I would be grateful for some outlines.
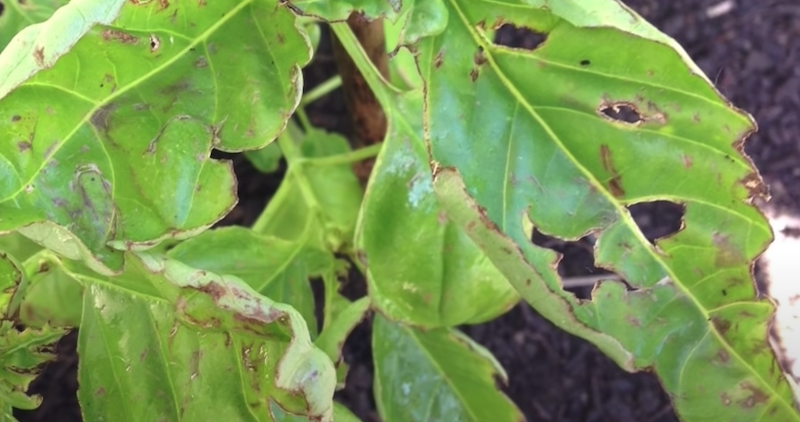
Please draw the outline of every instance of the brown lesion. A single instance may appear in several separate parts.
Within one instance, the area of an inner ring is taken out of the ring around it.
[[[353,123],[351,142],[352,148],[361,148],[382,142],[386,134],[387,128],[387,118],[381,106],[354,62],[337,39],[333,37],[332,42],[333,52],[342,81],[342,85],[347,105]],[[388,59],[384,35],[383,19],[369,21],[362,14],[354,13],[348,19],[348,24],[372,62],[385,79],[389,78]],[[364,184],[368,179],[374,164],[374,159],[368,159],[354,165],[354,172]]]

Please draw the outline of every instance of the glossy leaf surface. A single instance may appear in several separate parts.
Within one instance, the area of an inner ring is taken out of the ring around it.
[[[327,356],[312,345],[304,319],[292,308],[259,295],[240,279],[190,267],[177,261],[143,254],[126,256],[126,270],[117,277],[103,277],[75,263],[61,261],[46,252],[40,259],[52,268],[58,267],[84,286],[83,315],[78,343],[81,365],[79,369],[79,395],[84,419],[125,421],[156,420],[206,420],[210,414],[222,420],[274,421],[269,404],[276,400],[287,412],[327,421],[331,420],[335,372]]]
[[[336,25],[334,30],[367,77],[373,90],[378,92],[378,96],[389,120],[389,126],[382,150],[375,164],[361,211],[356,246],[365,254],[370,296],[376,308],[392,319],[406,321],[422,326],[433,327],[482,322],[497,316],[512,307],[519,297],[502,275],[474,244],[460,227],[448,220],[434,193],[422,137],[422,104],[420,90],[400,93],[381,80],[342,26]]]
[[[560,2],[496,2],[449,0],[445,2],[448,29],[415,45],[426,90],[426,135],[434,162],[435,188],[451,217],[461,224],[529,303],[563,329],[590,340],[629,370],[653,367],[684,420],[778,421],[800,420],[788,385],[767,343],[767,325],[773,306],[757,299],[750,271],[754,259],[772,238],[764,217],[748,202],[765,191],[760,179],[741,149],[741,142],[754,129],[751,119],[728,104],[675,43],[616,1]],[[531,225],[546,234],[571,241],[596,232],[595,264],[618,273],[628,284],[606,281],[595,288],[591,301],[582,302],[562,290],[556,268],[559,258],[554,251],[531,244]],[[627,210],[629,205],[656,200],[671,201],[685,205],[684,227],[676,234],[649,244]],[[543,33],[546,40],[532,51],[496,45],[486,32],[507,24]]]
[[[505,395],[498,391],[495,385],[495,377],[505,382],[506,376],[487,352],[464,336],[445,328],[423,331],[392,322],[376,314],[373,326],[373,350],[375,365],[375,395],[377,407],[385,422],[417,422],[441,420],[456,422],[475,421],[516,422],[525,420],[521,413]]]
[[[309,60],[310,47],[303,33],[296,28],[293,12],[274,1],[258,2],[250,0],[147,2],[76,0],[61,9],[47,22],[25,29],[0,56],[0,73],[8,76],[0,82],[0,138],[5,139],[0,162],[0,231],[19,229],[29,237],[72,258],[84,258],[94,269],[106,273],[122,268],[121,253],[113,249],[146,248],[167,237],[186,237],[205,229],[226,214],[235,203],[235,183],[229,164],[209,159],[210,150],[238,151],[263,147],[280,132],[299,101],[301,85],[300,67]]]

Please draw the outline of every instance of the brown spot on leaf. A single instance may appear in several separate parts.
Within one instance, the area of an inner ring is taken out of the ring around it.
[[[92,115],[90,119],[90,123],[99,131],[107,134],[109,130],[109,119],[110,115],[116,108],[116,104],[112,103],[109,103],[104,105],[95,111]]]
[[[715,361],[723,364],[727,364],[730,360],[730,356],[728,352],[722,349],[720,349],[715,356]]]
[[[201,56],[195,60],[194,65],[197,68],[206,68],[208,65],[208,63],[205,57]]]
[[[43,67],[45,66],[44,59],[44,47],[35,47],[33,54],[33,56],[36,62],[39,67]]]
[[[732,399],[730,397],[727,393],[723,393],[720,395],[720,399],[723,404],[723,405],[728,406],[732,403]]]
[[[226,294],[226,290],[220,285],[214,282],[210,282],[196,289],[207,294],[212,297],[213,301],[217,301],[221,298]]]
[[[738,402],[742,407],[748,409],[752,408],[757,405],[767,403],[769,400],[769,396],[762,390],[748,382],[745,382],[740,385],[742,389],[747,390],[751,393],[748,397]]]
[[[642,114],[638,109],[636,105],[630,102],[623,101],[611,102],[603,100],[597,110],[597,114],[607,120],[620,123],[636,126],[640,125],[645,120]]]
[[[167,0],[159,0],[159,11],[163,10],[169,7],[170,5],[169,1]]]
[[[105,388],[103,387],[101,387],[96,390],[95,395],[97,397],[101,397],[105,395]]]
[[[714,233],[712,236],[712,243],[717,249],[715,260],[715,266],[718,268],[726,268],[736,266],[747,261],[738,246],[731,242],[729,235]]]
[[[688,169],[692,167],[693,163],[691,156],[684,154],[683,153],[682,158],[683,166]]]
[[[149,38],[150,42],[150,51],[152,52],[156,52],[160,47],[161,42],[159,38],[153,34],[150,34]]]
[[[715,328],[719,331],[722,336],[725,336],[731,327],[731,322],[728,320],[720,318],[721,317],[714,316],[711,320]]]
[[[613,196],[620,197],[624,195],[625,193],[621,185],[621,179],[614,165],[612,154],[609,148],[605,143],[600,146],[600,154],[603,168],[610,174],[611,178],[608,183],[608,187]]]
[[[31,144],[30,142],[26,141],[20,141],[22,142],[18,142],[17,146],[20,153],[30,150],[32,145]]]
[[[761,199],[768,200],[770,196],[768,187],[763,182],[758,174],[759,173],[752,172],[739,181],[748,191],[751,198],[757,198]]]
[[[440,68],[443,63],[443,50],[440,50],[437,54],[434,59],[434,66],[436,69]]]
[[[11,117],[11,122],[17,122],[21,120],[21,116],[19,115],[15,115]]]
[[[477,66],[481,66],[486,63],[487,60],[484,54],[484,51],[482,47],[479,47],[478,51],[475,53],[474,58],[474,62]]]
[[[473,83],[474,82],[475,82],[479,76],[480,73],[479,73],[478,69],[474,68],[473,68],[470,73],[470,77]]]
[[[129,34],[121,31],[107,29],[101,32],[102,39],[107,42],[114,41],[120,42],[124,44],[135,44],[139,42],[139,38]]]

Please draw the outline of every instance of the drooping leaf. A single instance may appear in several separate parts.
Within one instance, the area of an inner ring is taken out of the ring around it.
[[[389,120],[389,126],[382,150],[375,163],[362,207],[356,240],[358,249],[365,255],[370,296],[375,306],[389,318],[428,327],[449,326],[487,321],[510,309],[518,299],[517,293],[459,226],[449,221],[434,193],[422,136],[422,113],[421,90],[399,93],[383,81],[355,45],[351,34],[334,25],[334,31],[353,57],[378,97]]]
[[[68,0],[2,0],[0,3],[1,14],[0,12],[0,52],[4,49],[11,39],[24,28],[30,25],[41,22],[50,17],[55,10],[68,2]]]
[[[309,282],[310,277],[319,276],[332,265],[330,257],[319,251],[299,242],[291,242],[276,237],[260,235],[247,228],[234,226],[209,230],[176,246],[167,253],[169,257],[195,268],[210,271],[217,274],[232,275],[244,280],[251,288],[272,300],[290,305],[299,311],[309,328],[312,339],[316,337],[317,327],[314,311],[314,299]]]
[[[456,422],[503,421],[524,421],[523,415],[505,395],[497,390],[495,377],[506,382],[505,374],[497,365],[488,351],[451,329],[441,328],[425,332],[390,321],[376,314],[373,327],[373,350],[375,365],[375,392],[376,404],[382,418],[387,422],[418,422],[439,420]]]
[[[32,257],[24,263],[25,272],[28,276],[29,284],[21,296],[19,319],[22,324],[29,327],[40,328],[47,326],[67,328],[80,326],[83,311],[82,302],[85,287],[73,279],[61,266],[53,265],[36,255]]]
[[[83,311],[78,347],[82,362],[79,372],[79,398],[85,420],[204,420],[211,415],[220,420],[272,421],[269,404],[276,401],[288,412],[316,420],[331,421],[335,374],[331,362],[322,351],[313,346],[304,320],[296,310],[259,295],[240,279],[193,268],[171,259],[144,254],[126,256],[125,272],[115,277],[102,276],[75,262],[61,261],[51,253],[43,253],[40,259],[52,266],[57,266],[84,286]]]
[[[245,0],[152,2],[73,0],[46,22],[26,28],[0,55],[0,73],[7,76],[0,81],[0,138],[5,140],[0,150],[5,159],[0,162],[0,232],[17,229],[38,242],[69,257],[86,259],[93,269],[108,274],[121,268],[121,249],[147,248],[168,237],[187,237],[205,229],[226,214],[235,203],[235,184],[229,164],[209,159],[210,150],[239,151],[265,146],[280,132],[299,101],[302,85],[300,67],[309,60],[310,48],[307,38],[295,25],[295,14],[276,0],[264,1]]]
[[[767,342],[767,325],[773,306],[756,298],[751,272],[752,262],[772,238],[764,218],[749,201],[764,192],[760,179],[742,152],[741,143],[753,129],[752,120],[724,100],[678,45],[617,1],[560,2],[530,1],[525,3],[447,0],[447,30],[420,41],[415,47],[425,87],[426,135],[433,161],[435,188],[450,216],[461,224],[529,303],[563,329],[592,341],[628,370],[654,368],[683,420],[800,421],[788,385]],[[554,251],[530,244],[531,225],[548,235],[572,241],[592,232],[598,235],[595,264],[616,272],[626,283],[605,281],[595,288],[591,301],[580,301],[562,290],[556,268],[559,257]],[[630,215],[629,205],[663,199],[685,205],[684,227],[676,234],[649,244]],[[506,24],[528,28],[547,39],[532,51],[496,45],[486,32]]]

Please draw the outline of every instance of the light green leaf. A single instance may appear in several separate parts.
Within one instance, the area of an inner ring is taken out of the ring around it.
[[[29,327],[41,328],[46,326],[61,327],[79,327],[82,316],[82,299],[84,294],[82,285],[74,280],[61,266],[50,264],[47,251],[31,258],[24,263],[25,271],[28,276],[29,284],[23,293],[17,292],[21,297],[19,321]]]
[[[426,332],[391,322],[377,314],[373,326],[373,350],[375,365],[375,398],[380,415],[385,422],[419,422],[440,420],[449,422],[518,421],[524,420],[523,415],[505,395],[497,390],[494,377],[506,381],[504,374],[497,371],[495,360],[485,358],[489,352],[450,329],[441,328]]]
[[[31,256],[42,249],[42,247],[18,233],[13,232],[1,235],[0,236],[0,250],[12,252],[17,260],[24,261]]]
[[[300,12],[306,15],[318,17],[330,22],[346,20],[353,12],[361,13],[365,16],[371,19],[382,17],[392,20],[396,19],[407,1],[397,0],[338,0],[332,1],[322,0],[290,0],[289,2]]]
[[[210,415],[219,420],[272,421],[269,404],[274,401],[290,412],[317,420],[331,421],[335,374],[330,359],[311,343],[305,322],[297,310],[259,295],[240,279],[193,268],[174,260],[143,254],[126,256],[126,270],[116,278],[99,275],[73,262],[61,261],[49,253],[48,264],[58,266],[84,286],[83,311],[78,347],[82,364],[79,370],[79,398],[85,420],[139,421],[144,420],[206,420]]]
[[[0,56],[0,97],[0,138],[7,140],[0,150],[0,231],[21,229],[25,235],[72,258],[83,258],[95,270],[108,275],[122,267],[121,249],[144,249],[170,237],[185,238],[204,230],[225,215],[235,204],[235,181],[229,164],[209,159],[211,148],[232,152],[264,147],[280,133],[299,101],[302,90],[301,66],[309,60],[310,45],[303,32],[296,27],[294,13],[276,1],[243,0],[150,2],[73,0],[46,22],[26,28]]]
[[[55,355],[52,351],[55,343],[65,334],[64,330],[48,327],[39,330],[29,328],[19,332],[15,327],[13,321],[4,320],[0,322],[0,402],[3,406],[8,405],[15,408],[28,410],[37,408],[41,403],[41,396],[28,396],[26,393],[30,384],[38,375],[43,364],[54,359]]]
[[[244,154],[247,159],[251,162],[256,169],[263,173],[272,173],[278,170],[282,155],[279,147],[275,142],[260,149],[253,151],[246,151]]]
[[[755,128],[749,116],[731,107],[673,41],[616,1],[485,1],[447,0],[448,26],[440,35],[424,39],[415,47],[425,86],[426,133],[434,169],[435,188],[452,219],[459,222],[530,304],[561,328],[592,341],[629,371],[653,367],[683,420],[779,421],[800,420],[788,385],[767,342],[767,324],[772,314],[772,304],[757,300],[751,274],[752,262],[771,240],[770,228],[750,200],[764,192],[762,182],[741,149],[741,142]],[[628,285],[608,280],[595,287],[591,301],[580,301],[562,290],[556,268],[559,257],[554,251],[531,245],[531,223],[545,234],[572,241],[593,232],[599,236],[595,249],[596,265],[615,271]],[[627,206],[659,199],[685,205],[684,227],[676,234],[649,244],[631,217]],[[546,36],[546,41],[533,51],[496,46],[485,32],[506,24],[529,28]],[[613,115],[621,107],[636,115],[629,122]]]
[[[233,226],[209,230],[176,246],[167,253],[169,257],[195,268],[240,278],[256,291],[272,300],[290,305],[299,311],[309,328],[312,339],[316,337],[317,327],[314,311],[314,299],[309,281],[311,277],[319,276],[332,265],[332,258],[322,251],[312,249],[307,245],[297,242],[291,242],[276,237],[260,235],[247,228]]]
[[[356,243],[365,256],[370,296],[376,308],[393,320],[401,320],[428,327],[449,326],[487,321],[510,309],[518,299],[518,295],[503,276],[475,245],[458,225],[449,222],[434,193],[422,135],[422,103],[419,89],[400,94],[383,81],[356,45],[351,33],[338,24],[332,28],[361,69],[379,99],[389,120],[389,126],[382,150],[374,166],[361,212]]]
[[[337,370],[337,390],[344,389],[347,372],[349,367],[343,359],[342,352],[345,342],[347,338],[355,327],[364,319],[370,309],[370,302],[369,297],[364,297],[352,303],[348,302],[348,306],[336,312],[327,311],[333,321],[326,321],[325,328],[315,342],[315,345],[323,351],[331,360],[334,364]]]
[[[70,0],[2,0],[0,4],[3,10],[0,14],[0,52],[4,49],[13,37],[24,28],[30,25],[44,21],[51,16],[56,9],[67,3]]]

